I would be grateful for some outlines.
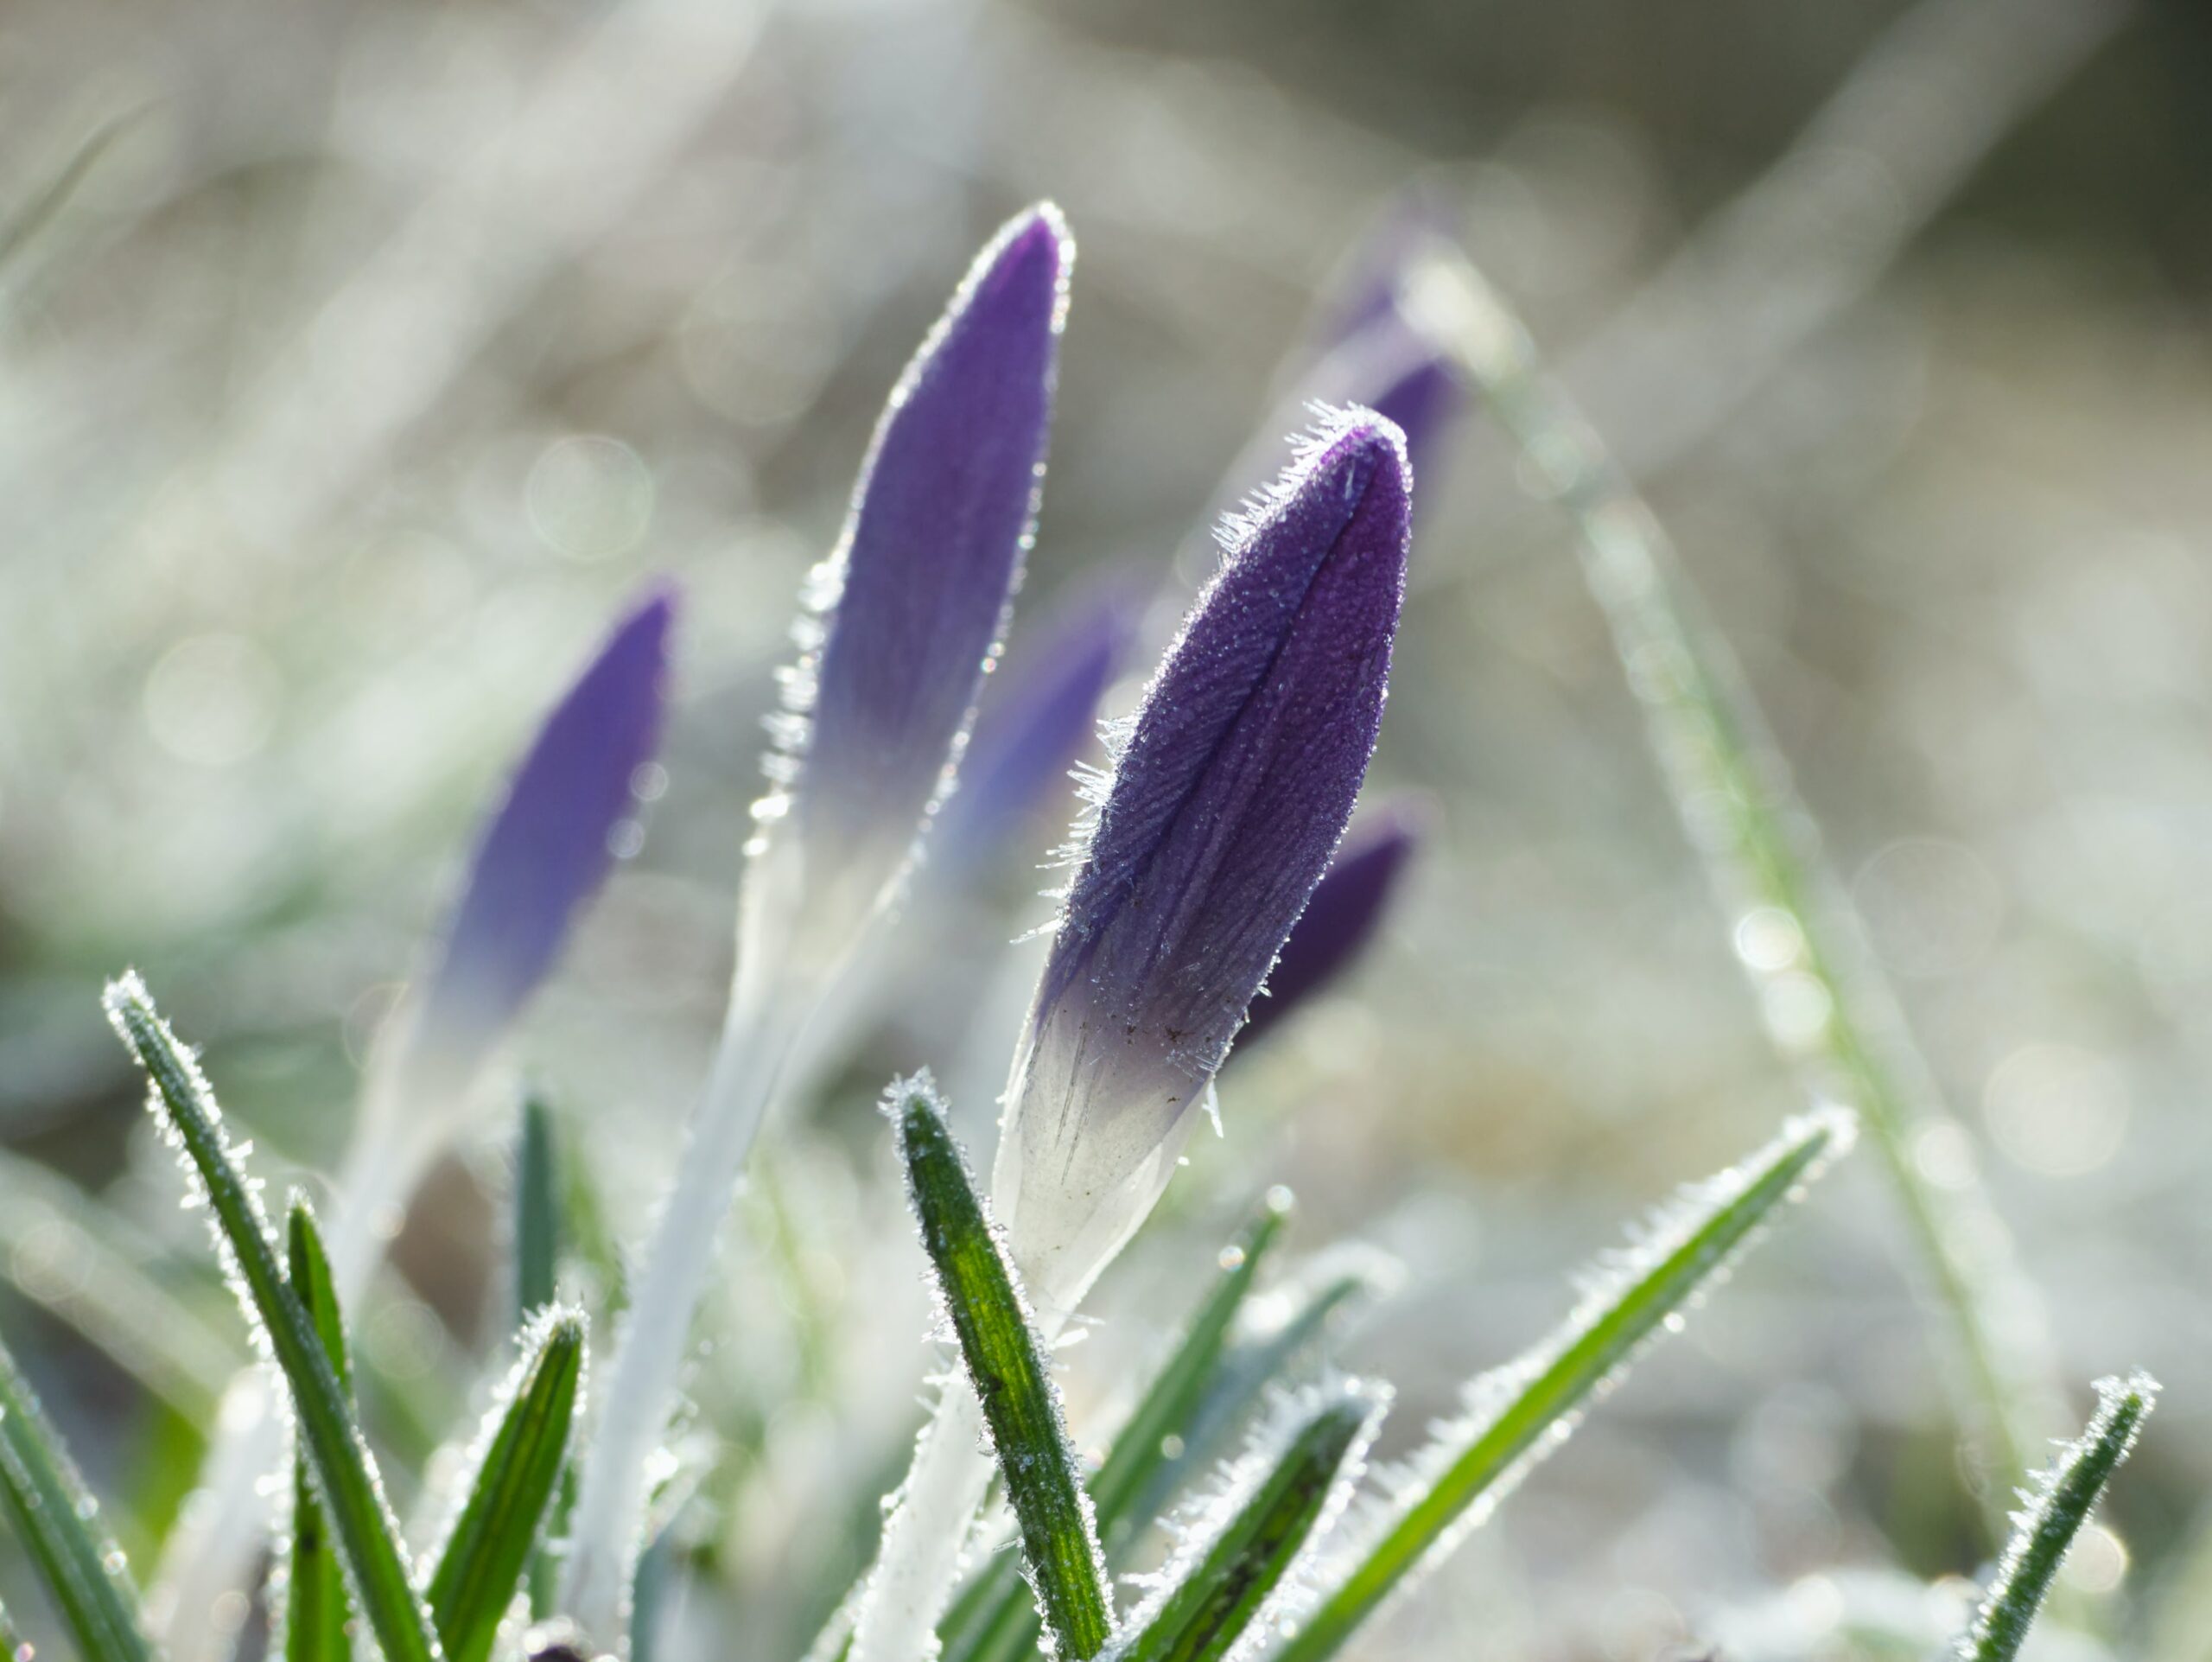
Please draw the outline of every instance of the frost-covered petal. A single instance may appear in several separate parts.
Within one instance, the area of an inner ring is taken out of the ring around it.
[[[1148,689],[1125,743],[1062,913],[1014,1075],[995,1182],[1026,1270],[1062,1297],[1117,1247],[1157,1195],[1175,1144],[1344,831],[1376,738],[1408,552],[1410,491],[1401,435],[1370,411],[1335,416],[1260,509],[1235,526],[1228,556]],[[1039,1272],[1054,1258],[1076,1267],[1065,1277]]]
[[[1269,973],[1264,996],[1254,1000],[1241,1040],[1246,1046],[1275,1026],[1338,975],[1359,955],[1379,926],[1420,839],[1416,816],[1402,809],[1389,809],[1354,827],[1319,883]]]
[[[785,758],[797,829],[815,873],[834,874],[867,900],[898,872],[957,760],[985,669],[995,653],[1038,510],[1072,244],[1057,211],[1046,204],[1016,218],[982,253],[890,398],[861,474],[841,543],[816,580],[824,608],[819,647],[794,675],[787,740],[804,755]]]
[[[615,833],[633,809],[636,776],[655,752],[663,718],[669,638],[675,605],[669,591],[658,589],[625,617],[542,726],[479,839],[435,967],[424,987],[413,1033],[413,1049],[448,1066],[491,1043],[550,971],[578,912],[601,883],[613,861]]]
[[[1099,701],[1121,672],[1139,626],[1141,608],[1135,593],[1124,584],[1084,595],[1042,627],[1024,634],[994,680],[962,764],[960,782],[932,832],[931,863],[954,876],[985,871],[1051,798],[1067,793],[1069,772],[1095,742]]]

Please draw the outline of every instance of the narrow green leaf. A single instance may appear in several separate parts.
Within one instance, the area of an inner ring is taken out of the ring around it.
[[[1012,1270],[973,1186],[927,1076],[894,1085],[886,1105],[896,1124],[912,1207],[969,1376],[983,1408],[1040,1608],[1058,1656],[1081,1662],[1096,1654],[1112,1636],[1112,1613],[1093,1516],[1063,1423],[1060,1404]]]
[[[14,1526],[87,1662],[148,1662],[154,1653],[145,1636],[137,1596],[123,1553],[100,1525],[98,1503],[67,1457],[31,1390],[4,1346],[0,1346],[0,1492]]]
[[[2030,1454],[2062,1429],[2064,1410],[2036,1288],[2019,1270],[1973,1164],[1952,1159],[1939,1186],[1922,1166],[1925,1132],[1956,1125],[1836,873],[1821,854],[1816,832],[1760,710],[1657,518],[1561,385],[1547,372],[1524,326],[1459,251],[1439,245],[1421,264],[1405,297],[1408,318],[1459,361],[1542,483],[1570,515],[1580,541],[1586,585],[1603,613],[1669,793],[1700,855],[1778,1054],[1805,1081],[1813,1101],[1839,1100],[1862,1114],[1904,1212],[1921,1293],[1946,1328],[1960,1422],[1974,1437],[1999,1496],[2025,1476]],[[1992,1500],[1988,1521],[1993,1540],[2006,1531],[2002,1502]]]
[[[1213,1391],[1233,1327],[1267,1256],[1279,1237],[1294,1202],[1288,1189],[1275,1189],[1219,1258],[1219,1273],[1169,1357],[1112,1441],[1107,1458],[1088,1483],[1100,1536],[1109,1550],[1149,1512],[1140,1502],[1154,1491],[1161,1469],[1180,1463],[1197,1419]],[[1009,1662],[1033,1649],[1039,1623],[1014,1557],[995,1554],[952,1607],[939,1631],[944,1662]]]
[[[2095,1382],[2101,1405],[2079,1439],[2062,1451],[2026,1500],[1992,1587],[1972,1626],[1956,1649],[1961,1662],[2012,1662],[2025,1639],[2063,1558],[2111,1477],[2127,1456],[2154,1403],[2158,1385],[2139,1370],[2124,1380],[2109,1378]]]
[[[561,1231],[559,1175],[550,1109],[534,1096],[524,1102],[522,1111],[515,1183],[514,1259],[515,1288],[514,1319],[519,1324],[555,1301]]]
[[[449,1662],[483,1662],[516,1594],[564,1467],[585,1366],[585,1326],[581,1314],[549,1307],[529,1337],[495,1426],[487,1438],[464,1502],[448,1533],[427,1593],[434,1621]]]
[[[353,1652],[347,1625],[350,1611],[343,1566],[337,1556],[304,1455],[295,1453],[292,1522],[284,1587],[282,1653],[288,1662],[347,1662]],[[350,1392],[350,1366],[341,1313],[326,1251],[305,1199],[295,1196],[287,1219],[287,1265],[289,1283],[308,1315],[341,1389]]]
[[[267,1347],[289,1385],[300,1437],[354,1595],[388,1662],[438,1662],[442,1653],[411,1581],[399,1537],[349,1400],[325,1351],[314,1318],[280,1270],[257,1188],[242,1175],[221,1125],[219,1109],[194,1058],[162,1022],[137,975],[129,972],[109,985],[104,1002],[111,1020],[153,1083],[149,1104],[176,1147],[200,1200],[210,1208],[219,1244],[258,1342]]]
[[[1202,1545],[1192,1545],[1165,1573],[1166,1589],[1131,1621],[1137,1635],[1120,1652],[1121,1662],[1220,1662],[1252,1627],[1309,1541],[1343,1507],[1359,1470],[1359,1458],[1388,1398],[1372,1389],[1350,1385],[1330,1391],[1293,1422],[1287,1436],[1264,1436],[1215,1506],[1224,1520]]]
[[[1465,1415],[1419,1457],[1376,1539],[1333,1576],[1319,1607],[1276,1655],[1274,1662],[1323,1662],[1408,1576],[1446,1556],[1533,1466],[1560,1444],[1590,1401],[1611,1386],[1662,1328],[1673,1331],[1684,1308],[1726,1270],[1779,1204],[1796,1194],[1853,1140],[1853,1121],[1840,1109],[1797,1120],[1747,1162],[1689,1188],[1631,1250],[1603,1264],[1567,1322],[1533,1352],[1472,1383]]]
[[[35,1654],[34,1648],[16,1627],[3,1603],[0,1603],[0,1659],[6,1659],[8,1662],[16,1662],[16,1659],[31,1659]]]
[[[552,1303],[556,1296],[558,1265],[563,1246],[563,1187],[555,1129],[550,1107],[534,1095],[524,1101],[518,1145],[514,1199],[514,1320],[519,1328]],[[552,1614],[560,1568],[548,1544],[564,1534],[575,1498],[575,1481],[572,1464],[564,1462],[537,1544],[532,1548],[527,1576],[531,1616],[541,1621]]]

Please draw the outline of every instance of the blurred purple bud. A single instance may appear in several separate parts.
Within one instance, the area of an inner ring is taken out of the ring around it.
[[[1239,1041],[1249,1047],[1338,977],[1361,953],[1378,927],[1420,839],[1417,816],[1389,807],[1351,831],[1269,971],[1264,994],[1254,1001]]]
[[[1227,557],[1150,685],[1119,757],[1055,934],[1014,1079],[996,1181],[999,1203],[1027,1267],[1044,1275],[1046,1298],[1072,1296],[1150,1210],[1188,1124],[1266,974],[1329,862],[1349,818],[1376,738],[1403,586],[1411,500],[1401,435],[1370,411],[1336,414],[1258,510],[1236,525]]]
[[[811,866],[864,888],[867,902],[898,872],[956,763],[982,677],[995,652],[1037,514],[1073,244],[1056,208],[1044,204],[1016,218],[984,250],[890,398],[860,477],[841,544],[815,579],[824,615],[819,652],[794,675],[787,744],[804,755],[781,758],[781,774]]]
[[[1349,254],[1322,309],[1323,322],[1317,334],[1323,360],[1317,366],[1315,395],[1326,400],[1363,404],[1402,429],[1414,480],[1426,485],[1432,460],[1467,403],[1467,388],[1456,366],[1420,337],[1401,312],[1398,295],[1408,271],[1431,245],[1456,237],[1457,216],[1435,192],[1415,188],[1404,192],[1383,211]]]
[[[940,875],[957,882],[986,875],[1042,811],[1060,805],[1071,793],[1069,772],[1096,742],[1099,701],[1121,673],[1141,621],[1142,603],[1130,585],[1116,583],[1088,591],[1021,638],[992,682],[961,767],[960,782],[932,832],[931,863]]]
[[[577,913],[601,884],[614,858],[616,842],[633,806],[635,777],[655,753],[662,720],[673,597],[664,590],[654,593],[622,621],[543,723],[480,837],[447,933],[442,956],[424,986],[411,1041],[416,1054],[436,1057],[442,1067],[467,1067],[515,1016],[553,967]]]

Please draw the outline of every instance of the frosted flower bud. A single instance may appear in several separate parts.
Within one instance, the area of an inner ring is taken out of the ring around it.
[[[1022,1270],[1039,1299],[1070,1308],[1150,1209],[1254,996],[1334,853],[1363,778],[1378,730],[1408,555],[1410,496],[1402,435],[1370,411],[1332,415],[1272,493],[1229,529],[1227,557],[1155,675],[1124,741],[1064,906],[1010,1082],[994,1188]]]

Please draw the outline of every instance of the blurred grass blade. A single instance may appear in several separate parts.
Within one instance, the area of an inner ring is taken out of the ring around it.
[[[1344,1312],[1385,1293],[1402,1275],[1402,1266],[1388,1254],[1370,1247],[1345,1246],[1325,1251],[1300,1270],[1304,1286],[1284,1289],[1293,1301],[1281,1319],[1229,1347],[1199,1407],[1181,1438],[1181,1449],[1164,1455],[1147,1486],[1130,1509],[1129,1522],[1141,1523],[1161,1513],[1192,1473],[1205,1469],[1252,1406],[1289,1376],[1327,1355],[1319,1341]]]
[[[35,1647],[25,1639],[16,1627],[4,1605],[0,1603],[0,1657],[14,1662],[35,1657]]]
[[[1762,716],[1656,518],[1566,392],[1543,369],[1526,329],[1458,251],[1438,246],[1419,267],[1405,296],[1409,315],[1462,361],[1495,416],[1574,521],[1587,585],[1604,614],[1632,692],[1644,708],[1653,748],[1692,840],[1705,859],[1773,1041],[1818,1101],[1839,1099],[1862,1113],[1907,1216],[1923,1293],[1946,1317],[1961,1423],[1974,1436],[1998,1498],[2025,1475],[2031,1453],[2066,1423],[2038,1296],[2018,1267],[1976,1173],[1952,1160],[1939,1189],[1916,1158],[1924,1135],[1954,1122],[1836,876],[1819,856],[1816,836]],[[2007,1528],[2001,1499],[1990,1501],[1993,1539]]]
[[[1280,1233],[1292,1205],[1287,1191],[1274,1191],[1234,1244],[1221,1253],[1219,1278],[1189,1324],[1177,1348],[1116,1436],[1110,1451],[1089,1485],[1102,1536],[1110,1537],[1129,1522],[1129,1511],[1157,1468],[1169,1457],[1170,1440],[1185,1433],[1199,1409],[1225,1353],[1232,1326],[1255,1283],[1260,1265]]]
[[[1341,1511],[1358,1475],[1361,1454],[1381,1416],[1387,1397],[1357,1385],[1336,1388],[1294,1423],[1287,1439],[1268,1436],[1216,1505],[1224,1520],[1200,1546],[1194,1543],[1163,1573],[1166,1589],[1131,1621],[1136,1633],[1118,1654],[1116,1662],[1221,1662],[1251,1628],[1256,1639],[1269,1624],[1255,1622],[1307,1544]]]
[[[244,1349],[211,1326],[198,1302],[159,1280],[146,1267],[162,1256],[162,1247],[127,1217],[54,1171],[20,1156],[0,1150],[0,1271],[16,1291],[70,1327],[196,1430],[211,1425],[222,1395],[245,1358]]]
[[[1213,1386],[1234,1322],[1288,1215],[1293,1201],[1287,1189],[1270,1191],[1261,1208],[1219,1257],[1220,1273],[1163,1367],[1151,1382],[1113,1441],[1106,1459],[1088,1484],[1101,1541],[1108,1544],[1130,1531],[1134,1504],[1152,1490],[1160,1468],[1176,1460]],[[1022,1582],[1018,1559],[1004,1553],[992,1557],[954,1605],[939,1629],[944,1662],[1018,1655],[1033,1646],[1037,1618]]]
[[[146,112],[142,107],[115,115],[104,121],[73,153],[59,170],[24,203],[0,222],[0,269],[8,266],[61,213],[115,140]]]
[[[100,1526],[98,1504],[71,1462],[6,1347],[0,1345],[0,1494],[4,1494],[7,1514],[87,1662],[149,1662],[155,1653],[145,1635],[138,1597],[122,1551]]]
[[[1986,1598],[1956,1652],[1962,1662],[2013,1662],[2067,1552],[2111,1477],[2128,1455],[2159,1390],[2150,1376],[2138,1371],[2125,1380],[2107,1378],[2095,1383],[2101,1405],[2080,1438],[2063,1450],[2027,1500]]]
[[[314,1319],[279,1269],[257,1190],[237,1166],[214,1098],[194,1060],[162,1021],[137,975],[128,973],[109,985],[104,1002],[111,1020],[153,1083],[150,1103],[212,1217],[219,1245],[258,1342],[267,1347],[289,1388],[301,1445],[308,1454],[317,1491],[366,1621],[390,1662],[435,1662],[442,1655],[412,1582],[396,1527],[346,1393],[325,1352]]]
[[[293,1509],[283,1615],[284,1662],[346,1662],[352,1654],[349,1602],[344,1576],[304,1454],[295,1452],[293,1483]],[[341,1390],[351,1394],[351,1375],[342,1317],[326,1250],[305,1200],[294,1198],[287,1219],[287,1268],[291,1286],[307,1311]]]
[[[522,1111],[515,1183],[514,1259],[515,1291],[513,1318],[519,1324],[555,1301],[561,1236],[559,1180],[550,1108],[534,1095],[524,1102]]]
[[[535,1095],[524,1101],[516,1162],[514,1239],[514,1320],[519,1328],[555,1302],[563,1236],[562,1174],[550,1108]],[[574,1468],[564,1459],[538,1539],[531,1551],[527,1575],[531,1614],[537,1621],[549,1617],[558,1582],[558,1566],[545,1544],[563,1533],[575,1500]]]
[[[1277,1654],[1274,1662],[1323,1662],[1409,1576],[1440,1560],[1482,1521],[1528,1470],[1560,1445],[1588,1405],[1621,1377],[1643,1347],[1721,1276],[1769,1216],[1850,1145],[1853,1122],[1843,1111],[1831,1110],[1797,1120],[1751,1160],[1685,1191],[1627,1251],[1602,1264],[1569,1319],[1533,1352],[1472,1382],[1462,1417],[1439,1429],[1435,1440],[1393,1484],[1398,1497],[1371,1538],[1332,1573],[1319,1606]]]
[[[1039,1607],[1058,1656],[1080,1662],[1096,1654],[1111,1637],[1112,1613],[1093,1516],[1065,1431],[1058,1393],[1003,1251],[989,1223],[926,1076],[895,1086],[887,1105],[894,1115],[912,1205],[969,1373],[982,1405]]]
[[[442,1551],[428,1589],[429,1611],[449,1662],[484,1662],[522,1579],[563,1469],[581,1391],[585,1356],[585,1322],[579,1313],[553,1309],[542,1319],[505,1393],[505,1403]]]

